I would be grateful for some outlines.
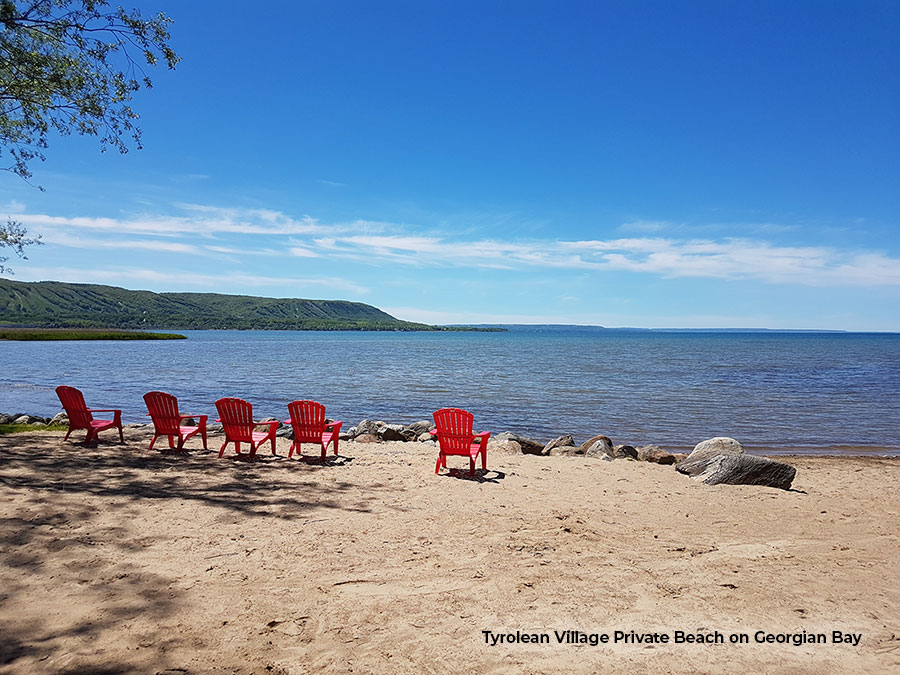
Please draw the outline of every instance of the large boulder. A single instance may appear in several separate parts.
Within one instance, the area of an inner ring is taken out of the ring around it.
[[[511,440],[498,440],[491,438],[488,443],[487,450],[489,454],[494,453],[522,455],[522,446],[517,441]]]
[[[628,459],[637,460],[638,456],[636,448],[630,445],[623,444],[614,446],[612,457],[615,459]]]
[[[434,422],[427,420],[421,420],[408,425],[404,427],[414,433],[414,438],[418,438],[424,433],[428,433],[430,430],[435,428]]]
[[[580,447],[575,445],[571,446],[559,446],[552,448],[549,452],[549,456],[576,456],[583,457]]]
[[[357,435],[353,440],[358,443],[379,443],[380,441],[379,437],[374,434],[368,433]]]
[[[656,445],[647,445],[637,447],[637,459],[640,461],[669,465],[676,463],[676,456]]]
[[[796,469],[788,464],[761,457],[744,454],[725,454],[715,456],[709,460],[704,470],[695,477],[708,485],[722,484],[741,485],[760,485],[789,490],[796,473]]]
[[[9,424],[11,423],[13,418],[10,414],[0,413],[0,424]]]
[[[741,444],[734,439],[727,437],[716,437],[698,443],[688,457],[675,465],[676,470],[687,475],[694,476],[704,471],[711,460],[715,457],[722,455],[741,455],[745,453]]]
[[[599,436],[593,443],[584,450],[584,456],[587,457],[602,459],[614,459],[614,449],[611,440],[605,436]],[[585,448],[583,443],[582,448]]]
[[[385,424],[377,428],[376,435],[384,441],[405,441],[410,440],[403,433],[404,428],[403,425],[395,424]]]
[[[573,438],[571,434],[567,434],[556,438],[550,441],[542,447],[541,455],[545,456],[550,455],[553,450],[557,448],[572,448],[573,450],[577,449]]]
[[[367,434],[375,435],[378,430],[378,425],[375,421],[364,419],[355,427],[356,431],[356,436]]]
[[[491,438],[498,440],[511,440],[516,441],[520,445],[523,454],[541,455],[544,447],[544,444],[532,439],[507,431],[508,432],[502,432]]]
[[[599,441],[603,441],[612,449],[613,445],[611,440],[607,436],[603,435],[597,435],[582,443],[580,447],[581,454],[587,454],[587,450],[593,446]]]

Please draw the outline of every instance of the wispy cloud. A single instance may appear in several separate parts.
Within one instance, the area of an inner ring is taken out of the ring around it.
[[[24,212],[26,208],[25,204],[17,200],[13,199],[3,204],[3,212],[6,214],[18,214]]]
[[[670,278],[691,277],[737,280],[745,279],[814,286],[871,286],[900,285],[900,260],[879,252],[839,250],[827,247],[781,246],[764,241],[747,239],[703,240],[680,240],[661,238],[631,238],[606,240],[506,242],[489,240],[455,241],[436,237],[406,236],[370,236],[336,237],[312,242],[335,254],[362,260],[366,257],[414,265],[436,265],[503,269],[540,268],[557,268],[644,273]]]
[[[361,220],[345,223],[324,223],[307,215],[298,219],[273,209],[226,208],[199,204],[180,204],[181,215],[112,218],[62,217],[23,213],[16,217],[36,232],[44,232],[47,243],[78,248],[153,250],[184,254],[286,257],[352,261],[368,266],[402,265],[407,267],[475,268],[516,271],[546,269],[583,272],[627,272],[671,278],[704,278],[815,286],[900,286],[900,259],[879,251],[843,249],[821,246],[790,246],[775,244],[762,238],[690,238],[643,236],[582,240],[477,238],[468,232],[448,234],[373,220]],[[643,229],[666,228],[670,223],[636,221]],[[84,236],[79,232],[93,232],[95,236]]]
[[[106,217],[64,217],[39,214],[21,214],[16,217],[30,229],[61,228],[162,236],[211,236],[225,233],[255,235],[308,235],[329,233],[335,230],[335,226],[321,224],[311,217],[292,218],[278,211],[262,209],[246,209],[224,208],[190,204],[179,204],[179,208],[185,214],[176,216],[160,215],[140,215],[116,218]]]
[[[659,221],[637,220],[624,223],[618,226],[617,230],[624,233],[653,234],[657,234],[667,229],[671,229],[676,226],[668,221]]]

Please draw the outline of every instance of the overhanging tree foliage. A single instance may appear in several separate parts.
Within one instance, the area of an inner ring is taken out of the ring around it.
[[[24,254],[24,247],[35,244],[40,244],[40,234],[36,237],[29,237],[25,228],[18,222],[9,219],[5,225],[0,225],[0,249],[8,247],[22,259],[28,259]],[[12,274],[12,269],[5,265],[10,256],[0,256],[0,273],[8,273]]]
[[[136,148],[141,148],[141,133],[135,122],[139,116],[130,105],[134,92],[153,86],[143,66],[156,66],[162,59],[171,70],[180,59],[169,45],[171,20],[163,12],[145,19],[138,10],[109,6],[108,0],[0,0],[0,167],[27,180],[33,175],[28,164],[36,159],[43,162],[50,132],[66,135],[75,133],[100,137],[101,151],[110,146],[125,154],[133,141]],[[0,223],[0,232],[8,233],[1,246],[13,240],[26,245],[34,241]]]

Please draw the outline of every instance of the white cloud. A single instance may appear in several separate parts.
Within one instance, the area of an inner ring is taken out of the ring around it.
[[[40,214],[24,214],[16,217],[30,229],[40,230],[52,227],[164,236],[214,235],[223,233],[267,235],[300,235],[323,234],[342,228],[322,224],[307,216],[300,219],[293,219],[280,212],[266,209],[234,209],[188,204],[182,204],[178,206],[190,215],[171,216],[143,215],[118,218],[100,217],[63,217]]]
[[[401,265],[411,267],[475,268],[501,270],[559,269],[565,271],[623,271],[672,278],[704,278],[815,286],[900,286],[900,259],[877,251],[839,249],[820,246],[781,246],[762,239],[740,238],[708,239],[649,236],[566,241],[543,239],[521,240],[480,239],[457,233],[416,232],[410,227],[369,220],[327,224],[306,215],[298,220],[274,209],[227,208],[197,204],[180,204],[183,215],[110,218],[66,217],[22,213],[15,216],[33,231],[44,232],[46,242],[80,248],[139,249],[188,254],[280,256],[352,261],[369,266]],[[637,221],[622,229],[665,229],[670,223]],[[101,241],[78,236],[81,230],[104,234]]]
[[[638,220],[621,224],[617,229],[623,232],[646,233],[646,234],[657,233],[673,227],[673,223],[666,221],[654,221]]]
[[[307,248],[303,247],[296,246],[289,249],[289,253],[294,256],[299,257],[312,258],[319,257],[319,255],[313,251]]]

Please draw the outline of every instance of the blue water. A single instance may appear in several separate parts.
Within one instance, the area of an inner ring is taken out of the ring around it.
[[[696,442],[719,434],[736,438],[748,448],[773,452],[843,452],[862,447],[875,454],[900,454],[900,334],[839,334],[615,332],[518,328],[507,333],[446,333],[187,331],[188,340],[151,342],[0,342],[0,411],[52,416],[60,407],[53,388],[65,383],[82,389],[90,407],[122,407],[126,421],[147,421],[141,395],[156,388],[178,395],[183,412],[214,414],[215,399],[234,395],[253,402],[256,416],[286,417],[286,403],[305,397],[325,403],[329,415],[353,426],[363,417],[401,423],[427,419],[437,407],[461,406],[475,413],[477,429],[498,432],[508,429],[544,440],[570,432],[580,441],[602,432],[618,443],[656,443],[672,450],[692,447]]]

